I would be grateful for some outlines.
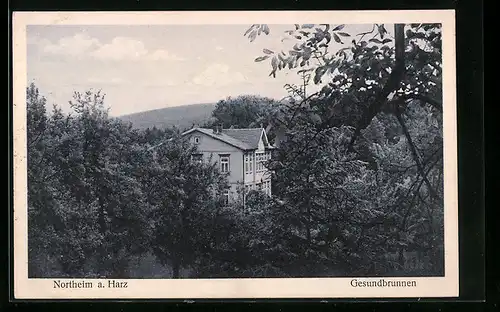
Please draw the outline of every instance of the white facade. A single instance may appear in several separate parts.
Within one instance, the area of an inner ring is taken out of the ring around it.
[[[224,173],[228,173],[228,181],[231,186],[227,193],[228,201],[233,201],[243,197],[241,193],[243,189],[247,192],[251,190],[261,190],[271,197],[271,176],[269,171],[263,164],[271,158],[271,149],[273,148],[269,143],[264,129],[230,129],[218,132],[211,129],[201,128],[194,128],[182,134],[189,138],[193,143],[197,145],[199,154],[193,155],[193,159],[200,161],[210,161],[218,164],[219,170]]]

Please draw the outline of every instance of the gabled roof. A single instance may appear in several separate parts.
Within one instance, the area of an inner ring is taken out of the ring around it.
[[[181,134],[184,135],[197,131],[216,139],[243,150],[250,150],[257,149],[260,140],[263,135],[265,136],[265,132],[263,128],[256,128],[234,129],[222,129],[222,133],[214,133],[212,129],[202,128],[193,128]]]
[[[247,128],[243,129],[222,129],[222,134],[225,134],[229,136],[247,144],[253,148],[257,148],[260,140],[262,136],[263,129],[261,128]]]

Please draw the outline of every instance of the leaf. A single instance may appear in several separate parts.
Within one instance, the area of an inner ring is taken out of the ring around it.
[[[324,75],[327,70],[327,67],[323,66],[319,66],[321,67],[317,67],[315,71],[314,82],[316,84],[318,84],[321,80],[322,76]]]
[[[300,36],[295,36],[295,38],[301,40],[303,38]]]
[[[328,44],[331,40],[331,34],[329,32],[325,32],[326,43]]]
[[[254,31],[252,31],[249,35],[250,42],[253,42],[256,38],[256,32]]]
[[[278,63],[278,59],[275,57],[273,57],[271,63],[273,70],[274,71],[276,71]]]
[[[334,40],[338,43],[342,43],[342,41],[341,40],[337,34],[333,33]]]
[[[254,29],[255,25],[254,23],[253,25],[250,25],[252,26],[248,28],[244,34],[245,37],[247,34],[248,34]]]
[[[345,26],[346,25],[342,24],[337,26],[331,31],[337,31],[342,30]]]
[[[384,44],[392,41],[392,39],[384,39],[382,42],[382,44]]]
[[[302,56],[304,60],[308,61],[306,60],[310,59],[311,55],[311,50],[305,50]]]
[[[265,54],[274,54],[274,52],[268,49],[264,48],[263,51]]]
[[[324,38],[325,37],[325,33],[323,32],[319,32],[315,33],[315,39],[318,41],[316,42],[321,42]]]
[[[314,24],[303,24],[302,26],[303,30],[305,27],[305,29],[309,29],[314,27]]]
[[[387,32],[387,30],[385,28],[384,24],[383,24],[379,26],[379,32],[381,36],[382,40],[384,37],[384,36]]]
[[[264,24],[263,27],[263,32],[267,35],[269,35],[270,31],[270,30],[267,24]]]
[[[350,37],[350,34],[343,32],[339,32],[335,33],[337,34],[344,37]]]
[[[379,43],[379,44],[383,42],[378,39],[374,38],[371,39],[369,39],[369,42],[372,42]]]
[[[270,57],[266,55],[267,56],[263,56],[257,57],[254,61],[256,62],[260,62],[267,59],[268,58]]]

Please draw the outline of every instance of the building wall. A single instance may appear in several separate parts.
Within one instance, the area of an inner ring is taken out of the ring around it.
[[[248,174],[245,173],[245,164],[244,160],[245,152],[231,145],[211,137],[203,133],[196,131],[185,136],[195,143],[195,138],[198,138],[199,142],[197,144],[198,150],[203,156],[203,161],[211,161],[219,165],[219,154],[225,154],[230,156],[230,172],[228,177],[228,181],[231,185],[230,192],[230,196],[232,200],[237,200],[239,197],[238,190],[244,185],[249,186],[255,189],[257,183],[261,183],[267,180],[270,186],[270,175],[266,168],[263,172],[256,173],[256,164],[255,151],[247,152],[245,153],[253,155],[252,169],[252,173]],[[261,141],[259,144],[258,152],[266,152],[263,144]]]
[[[230,172],[228,178],[229,183],[233,184],[236,183],[241,183],[243,180],[243,154],[241,150],[222,141],[218,140],[199,132],[194,132],[185,136],[194,142],[195,137],[199,137],[198,149],[201,155],[203,153],[203,160],[208,162],[211,158],[212,162],[219,164],[219,154],[227,154],[230,158]]]
[[[268,169],[264,167],[262,171],[257,172],[257,153],[263,153],[265,156],[267,151],[264,149],[260,149],[251,152],[247,152],[248,155],[252,155],[253,159],[252,166],[252,173],[245,173],[245,179],[244,183],[248,190],[252,189],[255,190],[262,190],[263,184],[267,182],[267,189],[268,187],[267,193],[271,196],[270,187],[271,179],[271,175]]]

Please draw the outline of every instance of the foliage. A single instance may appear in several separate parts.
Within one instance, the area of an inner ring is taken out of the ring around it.
[[[270,125],[271,121],[279,106],[278,102],[270,98],[252,95],[243,95],[236,97],[228,97],[225,99],[218,101],[215,108],[212,113],[212,120],[205,124],[206,127],[212,127],[216,125],[221,125],[225,128],[253,128],[262,127],[266,128]],[[274,133],[272,131],[268,134],[272,140]]]
[[[27,90],[29,277],[70,276],[136,277],[139,269],[132,264],[142,257],[153,258],[163,265],[172,267],[172,278],[186,277],[182,270],[190,272],[190,277],[249,277],[391,275],[443,275],[443,148],[441,35],[439,24],[395,24],[393,32],[388,25],[376,24],[367,33],[351,34],[345,25],[295,25],[286,35],[297,42],[289,52],[266,49],[254,61],[261,63],[269,61],[272,77],[285,70],[294,70],[303,77],[304,86],[285,85],[291,96],[282,102],[256,96],[229,97],[218,102],[206,127],[221,124],[227,128],[266,127],[277,148],[266,165],[272,172],[273,197],[257,192],[247,194],[245,204],[222,205],[221,195],[228,186],[226,178],[211,161],[199,164],[190,160],[197,148],[182,138],[179,128],[137,130],[126,122],[108,117],[101,92],[74,93],[73,114],[65,115],[56,107],[48,113],[45,100],[33,84]],[[251,26],[245,34],[253,43],[259,35],[271,33],[270,27],[260,24]],[[323,88],[317,93],[307,94],[306,88],[310,80]]]
[[[129,273],[131,259],[151,251],[153,243],[170,234],[181,233],[186,239],[193,229],[178,232],[184,225],[176,223],[179,214],[188,213],[188,217],[214,207],[201,205],[215,198],[211,191],[217,183],[223,183],[224,179],[213,166],[197,167],[189,164],[192,150],[184,141],[176,140],[157,148],[158,162],[154,162],[151,148],[175,135],[175,131],[152,129],[141,131],[132,129],[130,125],[109,117],[104,107],[104,96],[99,92],[75,93],[72,105],[75,114],[64,116],[57,107],[50,115],[45,112],[45,99],[40,96],[37,88],[32,84],[27,90],[28,134],[28,195],[30,276],[85,276],[126,277]],[[152,248],[163,262],[174,254],[178,258],[179,251],[162,253],[161,243]],[[204,222],[203,215],[199,215],[194,221]],[[186,251],[182,256],[183,261],[190,257]],[[176,245],[167,245],[174,250]]]
[[[264,49],[264,56],[256,58],[255,62],[270,61],[272,77],[279,71],[297,69],[299,74],[311,73],[314,83],[323,86],[319,92],[308,96],[296,88],[289,88],[292,100],[280,108],[279,118],[273,119],[273,125],[278,133],[277,149],[269,166],[274,171],[273,182],[276,193],[290,210],[286,222],[295,221],[296,229],[289,231],[290,248],[299,246],[304,249],[294,253],[298,262],[310,263],[309,275],[313,270],[321,270],[321,259],[326,260],[325,273],[339,271],[351,274],[393,274],[405,271],[405,255],[416,253],[420,264],[417,274],[443,274],[443,244],[442,125],[441,40],[439,24],[394,25],[394,37],[388,32],[385,25],[375,24],[370,32],[352,35],[345,30],[343,25],[297,25],[286,34],[297,43],[287,52]],[[253,25],[246,34],[254,41],[256,25]],[[319,245],[315,244],[315,235],[324,238]],[[331,49],[333,41],[339,49]]]
[[[225,176],[219,173],[216,165],[212,163],[205,163],[199,164],[191,161],[191,155],[196,152],[196,148],[178,136],[174,136],[156,149],[156,161],[148,169],[147,177],[148,199],[152,207],[153,230],[152,249],[163,264],[172,264],[175,278],[179,277],[179,271],[181,266],[187,267],[192,265],[196,258],[205,251],[206,246],[211,243],[211,238],[214,234],[213,223],[222,204],[222,192],[227,186]]]

